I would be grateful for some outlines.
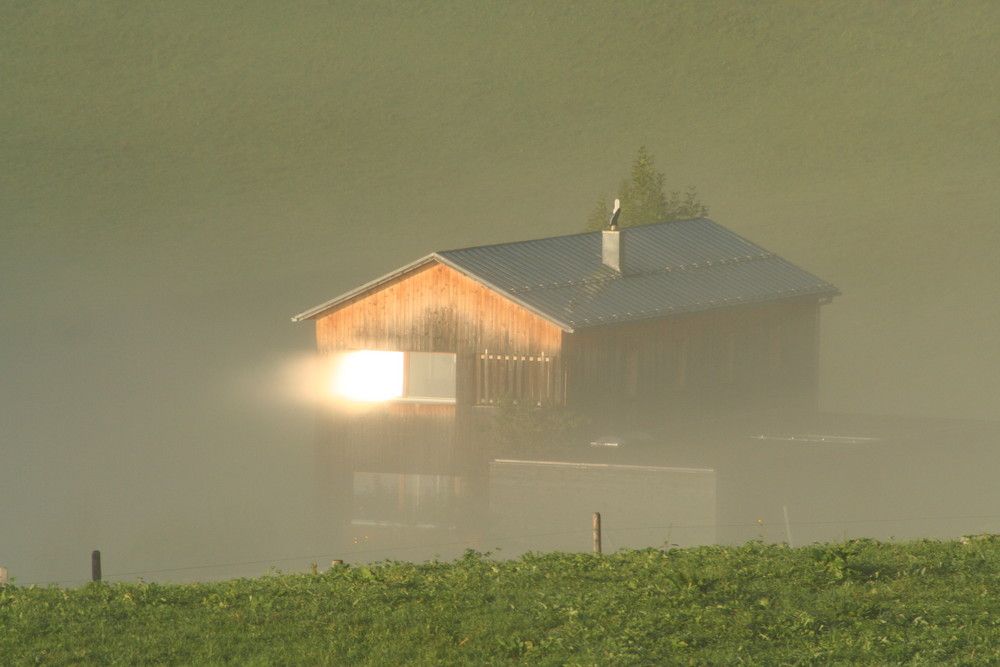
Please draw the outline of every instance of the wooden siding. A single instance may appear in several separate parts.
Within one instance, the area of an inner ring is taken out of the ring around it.
[[[590,329],[568,335],[563,357],[567,370],[567,405],[592,417],[600,427],[617,429],[655,427],[676,419],[718,416],[750,410],[777,408],[801,409],[815,406],[818,306],[815,302],[798,302],[736,309],[634,324]]]
[[[317,321],[317,339],[320,352],[356,349],[452,352],[460,355],[484,351],[506,353],[554,355],[559,351],[561,330],[542,318],[527,311],[513,302],[446,266],[436,262],[421,267],[345,304]]]
[[[353,471],[454,475],[484,480],[491,442],[488,432],[497,398],[504,392],[520,392],[527,398],[562,403],[593,420],[593,430],[654,428],[678,419],[721,416],[777,407],[796,409],[815,407],[818,315],[820,306],[813,300],[756,306],[567,332],[445,265],[432,261],[354,298],[317,320],[317,342],[321,355],[361,349],[451,353],[456,354],[456,397],[454,405],[393,401],[349,408],[334,403],[328,413],[327,438],[333,460],[347,463]]]
[[[547,358],[557,365],[563,331],[554,325],[452,269],[435,262],[420,267],[346,303],[316,321],[319,353],[328,354],[349,350],[388,350],[456,353],[456,405],[436,405],[391,401],[356,410],[333,409],[329,427],[337,460],[349,460],[353,469],[371,472],[403,472],[484,476],[487,440],[482,433],[492,414],[488,408],[475,408],[477,389],[482,387],[481,360],[484,354]],[[554,394],[563,392],[561,374],[553,374]]]
[[[378,405],[331,410],[329,432],[336,445],[337,459],[352,461],[352,470],[372,472],[405,472],[419,474],[444,474],[452,469],[454,462],[455,406],[431,404],[386,402]]]

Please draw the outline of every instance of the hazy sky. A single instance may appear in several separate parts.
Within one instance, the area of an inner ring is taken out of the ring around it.
[[[292,367],[311,350],[311,328],[288,317],[433,250],[579,232],[596,200],[612,196],[640,144],[647,147],[676,190],[696,184],[712,218],[839,286],[845,294],[824,310],[822,401],[827,409],[996,419],[1000,411],[1000,300],[996,300],[1000,197],[1000,10],[995,2],[824,2],[423,3],[10,1],[0,6],[0,349],[1,561],[22,583],[87,579],[91,548],[105,551],[105,572],[194,578],[260,572],[272,564],[301,568],[332,543],[309,527],[313,420],[310,406],[295,398]],[[164,573],[168,569],[234,563],[245,565]]]

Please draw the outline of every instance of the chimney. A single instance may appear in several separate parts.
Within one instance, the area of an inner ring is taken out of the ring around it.
[[[602,231],[602,263],[620,273],[624,274],[625,238],[623,232],[619,231],[617,222],[621,212],[620,199],[615,199],[613,211],[606,230]]]
[[[624,230],[615,229],[602,231],[602,263],[624,275],[625,272],[625,234]]]

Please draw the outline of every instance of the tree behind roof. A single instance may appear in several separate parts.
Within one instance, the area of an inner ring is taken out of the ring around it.
[[[618,195],[622,209],[618,222],[620,228],[706,216],[709,208],[699,200],[695,186],[691,186],[684,192],[674,191],[667,195],[665,188],[665,175],[655,170],[653,158],[644,147],[640,147],[638,154],[632,166],[629,178],[622,181]],[[596,205],[588,219],[586,231],[604,230],[611,215],[611,208],[606,200],[601,200]]]

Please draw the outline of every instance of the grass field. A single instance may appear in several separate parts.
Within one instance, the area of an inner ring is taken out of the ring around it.
[[[864,540],[796,548],[756,543],[677,550],[622,551],[612,555],[551,553],[500,561],[474,551],[451,563],[410,564],[387,562],[366,567],[339,566],[322,573],[284,574],[196,585],[90,584],[78,589],[9,587],[0,591],[0,662],[7,664],[349,664],[392,665],[471,664],[619,665],[996,664],[1000,659],[1000,622],[997,599],[1000,570],[1000,542],[991,535],[950,542],[925,541],[895,544]]]

